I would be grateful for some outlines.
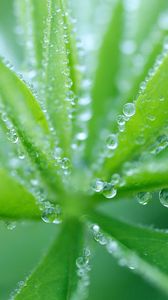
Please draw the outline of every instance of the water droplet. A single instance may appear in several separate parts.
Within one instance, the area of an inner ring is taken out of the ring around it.
[[[154,120],[155,122],[156,117],[153,115],[149,114],[148,116],[147,114],[147,119],[153,122]]]
[[[115,189],[113,185],[109,183],[105,183],[103,190],[103,196],[108,199],[114,198],[115,197],[117,193],[117,189]]]
[[[117,120],[118,125],[125,125],[125,117],[122,115],[118,115]]]
[[[106,246],[108,252],[111,254],[116,253],[114,252],[118,251],[118,246],[117,242],[111,239],[109,239]]]
[[[87,133],[85,132],[79,132],[79,134],[78,132],[76,136],[77,140],[81,141],[86,140],[87,136]]]
[[[24,158],[25,160],[25,154],[23,150],[19,148],[18,151],[18,155],[19,159],[23,160]]]
[[[60,160],[63,152],[61,148],[59,147],[55,147],[53,157],[54,155],[54,159],[58,160],[59,158]]]
[[[95,183],[93,185],[93,190],[96,192],[101,192],[103,190],[104,186],[104,181],[103,181],[100,179],[96,179]]]
[[[53,206],[49,203],[47,203],[45,208],[44,208],[42,216],[42,220],[46,223],[60,224],[62,221],[62,211],[60,206],[59,205]]]
[[[6,225],[7,229],[10,230],[14,230],[16,227],[16,223],[14,222],[8,222],[7,220]]]
[[[168,189],[162,189],[159,194],[159,198],[162,205],[166,207],[168,207]]]
[[[91,229],[92,229],[93,236],[96,242],[97,242],[101,245],[106,245],[107,241],[106,237],[104,235],[100,230],[100,227],[96,224],[94,224]]]
[[[113,174],[111,178],[111,182],[109,182],[113,185],[115,185],[119,184],[120,179],[120,175],[116,173],[117,174]]]
[[[70,168],[70,160],[68,158],[64,157],[61,162],[62,168],[64,170],[66,170]]]
[[[112,134],[110,135],[109,135],[106,141],[107,148],[111,150],[116,149],[118,145],[118,138],[116,134]]]
[[[134,115],[136,110],[135,108],[135,104],[133,103],[126,103],[123,108],[123,112],[126,117],[130,117]]]
[[[34,186],[38,186],[39,182],[38,179],[31,179],[31,181],[30,181],[33,187]]]
[[[143,205],[147,205],[152,198],[152,194],[149,192],[139,192],[137,195],[137,199],[139,203],[139,204]]]
[[[17,135],[14,129],[11,129],[8,133],[8,138],[11,142],[15,144],[18,143],[18,139],[19,140]]]
[[[79,98],[79,103],[78,101],[79,105],[83,106],[87,105],[91,102],[91,98],[88,96],[83,97]]]

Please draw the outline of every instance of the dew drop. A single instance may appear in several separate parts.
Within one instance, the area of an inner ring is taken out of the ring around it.
[[[6,226],[8,230],[14,230],[16,227],[16,223],[14,222],[6,222]]]
[[[118,245],[116,241],[115,240],[109,239],[106,246],[108,252],[111,254],[116,253],[114,252],[118,251]]]
[[[147,117],[148,120],[153,122],[154,120],[155,122],[156,117],[153,115],[149,114]]]
[[[86,140],[87,136],[87,133],[85,132],[79,132],[79,134],[78,132],[76,136],[77,140],[82,141]]]
[[[57,159],[61,159],[62,153],[63,152],[61,148],[59,147],[55,147],[53,157],[54,155],[54,159],[59,160]]]
[[[168,207],[168,189],[162,189],[159,194],[159,198],[162,205],[166,207]]]
[[[123,108],[123,112],[126,117],[130,117],[134,115],[135,113],[135,104],[133,103],[126,103]]]
[[[120,126],[125,125],[125,117],[122,115],[118,115],[117,120],[118,125],[122,125]]]
[[[42,216],[42,220],[46,223],[60,224],[62,222],[62,218],[60,217],[62,217],[61,208],[59,205],[56,205],[55,207],[48,203],[44,209],[43,212]]]
[[[92,187],[95,192],[99,192],[103,191],[104,185],[104,181],[102,181],[102,180],[97,178],[94,184],[93,183],[93,187]]]
[[[13,129],[11,129],[8,134],[8,138],[12,143],[17,144],[19,139],[18,138],[17,134],[16,133]]]
[[[23,151],[20,149],[18,149],[18,156],[20,160],[24,160],[25,159],[25,155],[24,151]]]
[[[103,190],[103,196],[108,199],[114,198],[115,197],[117,193],[117,189],[115,189],[113,185],[109,183],[105,183]]]
[[[116,173],[117,174],[113,174],[111,178],[111,182],[109,182],[113,185],[115,185],[119,184],[120,180],[120,175]]]
[[[65,170],[69,169],[70,167],[70,160],[68,158],[64,157],[61,162],[62,169]]]
[[[100,230],[100,227],[96,224],[95,223],[92,227],[92,230],[93,236],[95,240],[96,241],[101,245],[106,245],[107,241],[106,237],[104,235]]]
[[[118,138],[116,134],[112,134],[110,135],[109,135],[106,141],[107,148],[111,150],[116,149],[118,145]]]
[[[152,194],[149,192],[139,192],[137,195],[137,199],[139,204],[143,205],[147,205],[152,198]]]

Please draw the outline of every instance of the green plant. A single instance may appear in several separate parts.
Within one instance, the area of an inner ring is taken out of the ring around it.
[[[13,2],[3,0],[0,5],[2,14],[1,23],[8,44],[12,50],[16,71],[4,58],[0,58],[0,137],[1,141],[0,152],[0,218],[6,221],[8,229],[13,229],[16,221],[23,220],[50,223],[60,228],[59,234],[41,262],[28,278],[11,295],[11,299],[58,299],[83,299],[88,298],[90,259],[92,244],[90,234],[119,261],[120,265],[127,267],[147,280],[168,296],[168,231],[128,223],[119,216],[108,216],[107,211],[103,213],[107,203],[118,205],[118,200],[137,198],[140,204],[145,205],[159,197],[163,206],[168,207],[168,163],[167,154],[168,138],[167,134],[168,118],[168,92],[167,88],[168,56],[166,36],[168,28],[166,11],[167,5],[166,1],[117,1],[106,4],[108,9],[112,6],[112,17],[100,48],[96,48],[88,54],[91,61],[84,62],[83,51],[79,42],[75,42],[74,26],[65,0],[14,0],[18,25],[17,34],[12,31],[13,22],[9,15],[9,23],[7,27],[2,13],[8,11]],[[99,52],[96,67],[94,69],[94,55]],[[89,37],[85,36],[86,44],[90,41]],[[75,0],[71,4],[77,10]],[[94,76],[91,86],[90,79]],[[20,45],[17,41],[19,35]]]

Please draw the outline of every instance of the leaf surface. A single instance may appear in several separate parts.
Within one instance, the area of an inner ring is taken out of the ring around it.
[[[35,199],[34,198],[25,188],[17,183],[14,179],[10,177],[6,171],[2,169],[0,169],[0,218],[5,219],[15,219],[13,220],[22,219],[39,219],[41,214]]]
[[[12,136],[13,132],[15,134],[16,140],[14,143],[17,144],[17,141],[22,143],[31,160],[38,171],[40,171],[44,181],[51,187],[55,190],[56,184],[59,180],[56,174],[56,170],[53,163],[54,159],[51,154],[53,143],[47,121],[43,112],[40,106],[37,101],[23,81],[19,78],[16,75],[13,71],[6,66],[2,60],[0,60],[0,91],[2,110],[11,121],[13,127],[9,127],[7,121],[5,125],[6,127],[6,132]]]
[[[51,249],[37,268],[27,280],[22,288],[15,298],[16,300],[23,299],[27,300],[40,299],[60,300],[71,299],[77,287],[78,278],[77,273],[76,260],[81,254],[83,242],[83,229],[81,224],[77,221],[72,219],[68,221],[64,224],[62,229],[58,238],[54,243]]]
[[[115,252],[113,243],[113,251],[111,248],[111,253],[119,259],[120,263],[131,268],[138,273],[143,277],[147,279],[156,286],[167,294],[168,294],[168,268],[167,264],[168,256],[168,236],[167,232],[157,230],[149,228],[132,225],[126,223],[122,221],[108,217],[99,213],[94,213],[91,217],[93,221],[99,225],[102,230],[117,241],[119,242],[118,249],[116,247],[116,254]]]
[[[157,62],[158,65],[154,71],[154,75],[146,82],[146,87],[141,93],[138,98],[135,102],[135,108],[136,112],[126,123],[124,132],[119,132],[118,137],[118,147],[114,150],[112,154],[112,158],[107,158],[105,164],[105,169],[107,170],[108,174],[113,172],[121,167],[122,163],[131,159],[137,155],[145,148],[155,142],[157,137],[164,131],[167,125],[168,109],[167,75],[168,65],[168,55],[166,54],[163,59]]]
[[[117,87],[117,78],[121,55],[120,50],[119,50],[123,32],[123,6],[122,1],[118,0],[115,8],[114,8],[111,20],[101,48],[100,47],[99,61],[94,82],[92,94],[93,99],[92,106],[93,115],[90,121],[89,126],[89,137],[87,142],[87,146],[86,150],[87,156],[91,155],[90,150],[93,146],[95,142],[98,138],[100,129],[106,127],[108,119],[107,121],[106,115],[112,102],[117,95],[118,90]]]

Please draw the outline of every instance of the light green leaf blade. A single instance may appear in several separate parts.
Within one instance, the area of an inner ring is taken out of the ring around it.
[[[166,37],[167,33],[167,31],[163,31],[165,32],[161,32],[159,37],[158,38],[158,39],[153,46],[151,51],[142,70],[138,76],[135,76],[135,79],[133,80],[133,84],[126,97],[124,97],[125,99],[124,103],[125,102],[129,99],[132,100],[136,98],[139,90],[140,85],[147,76],[149,71],[153,66],[157,57],[162,51],[164,42],[164,38]]]
[[[45,105],[53,127],[55,129],[59,144],[59,145],[63,150],[65,156],[69,156],[70,150],[72,128],[71,115],[72,106],[71,102],[71,98],[73,93],[73,89],[72,66],[72,55],[70,52],[70,40],[69,25],[67,20],[68,16],[68,13],[61,0],[54,1],[50,0],[48,2],[48,11],[46,29],[45,35],[44,54],[44,75],[43,79],[44,91]]]
[[[123,187],[119,187],[118,191],[120,196],[120,194],[134,193],[144,191],[155,191],[159,190],[163,188],[168,188],[168,159],[166,158],[158,161],[156,161],[156,159],[141,164],[135,168],[132,169],[132,172],[131,176],[123,176],[123,179],[125,183]]]
[[[82,250],[83,242],[83,227],[78,221],[71,219],[64,224],[62,229],[58,238],[54,243],[51,249],[41,263],[28,279],[20,291],[15,297],[16,300],[23,299],[28,300],[39,299],[62,300],[69,299],[73,299],[73,296],[77,287],[78,277],[77,273],[76,260],[81,254]]]
[[[1,59],[0,61],[0,92],[1,100],[3,107],[4,111],[12,122],[13,126],[12,130],[16,130],[15,131],[18,137],[18,140],[22,143],[30,158],[37,170],[41,172],[41,175],[46,183],[55,190],[56,187],[56,182],[60,182],[59,181],[56,170],[52,163],[54,160],[51,154],[53,143],[51,139],[50,131],[48,125],[46,118],[38,103],[28,88],[16,75],[16,74],[5,65]],[[11,128],[6,127],[6,131],[11,133]],[[57,184],[58,190],[59,188],[59,184]]]
[[[146,87],[141,93],[135,103],[136,112],[129,120],[126,124],[124,132],[119,132],[118,137],[118,145],[112,154],[112,158],[107,158],[105,164],[105,168],[108,174],[113,172],[121,167],[122,163],[137,155],[145,148],[149,145],[153,143],[156,139],[164,130],[167,124],[167,111],[168,103],[167,80],[168,60],[168,56],[166,53],[163,59],[157,62],[159,66],[157,66],[153,76],[147,80]]]
[[[111,247],[111,252],[116,258],[120,260],[125,261],[125,265],[135,270],[133,271],[139,274],[143,277],[148,280],[168,295],[168,268],[167,264],[168,256],[168,236],[167,232],[157,230],[128,224],[122,221],[108,217],[99,213],[94,213],[91,217],[92,221],[98,224],[103,231],[114,239],[119,242],[118,249],[116,244],[117,251],[115,252],[113,243],[113,251]]]
[[[34,0],[15,0],[15,8],[17,17],[18,25],[21,31],[21,37],[24,42],[25,62],[26,72],[28,72],[28,77],[33,80],[33,84],[36,80],[37,85],[41,83],[42,76],[43,62],[43,50],[44,34],[46,25],[47,13],[47,1],[43,0],[42,1]]]
[[[9,176],[5,170],[1,169],[0,170],[0,218],[3,219],[12,219],[16,220],[21,219],[40,219],[41,214],[35,199],[34,198],[25,188],[17,183],[14,179]]]
[[[112,18],[110,23],[101,48],[99,56],[99,62],[97,70],[93,87],[92,95],[93,99],[92,106],[93,115],[90,121],[89,126],[89,136],[87,141],[86,150],[86,156],[87,158],[91,155],[90,150],[93,146],[98,137],[98,134],[101,128],[107,125],[107,120],[106,115],[113,100],[117,95],[118,90],[116,82],[120,63],[121,54],[120,49],[119,51],[123,32],[123,16],[124,14],[122,1],[118,0],[115,9],[114,7]],[[91,154],[94,155],[95,153]]]

